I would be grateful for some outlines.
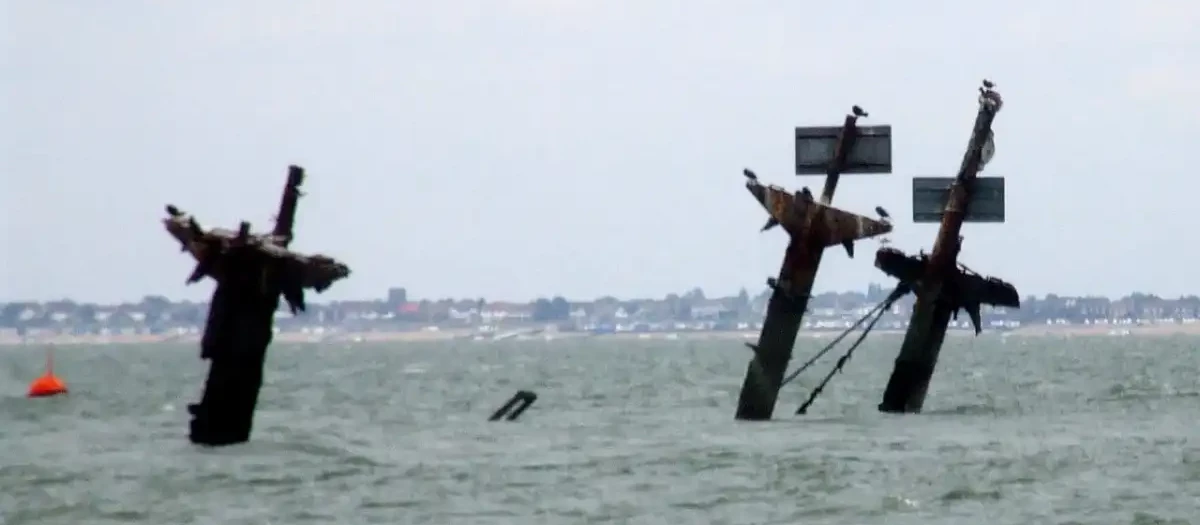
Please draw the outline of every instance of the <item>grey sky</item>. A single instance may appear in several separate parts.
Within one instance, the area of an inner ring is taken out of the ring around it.
[[[834,204],[863,214],[881,204],[899,218],[892,241],[904,250],[930,246],[937,226],[909,223],[911,176],[951,174],[959,163],[976,107],[974,90],[983,76],[995,80],[1007,103],[995,124],[998,152],[987,172],[1008,177],[1008,224],[967,226],[963,260],[977,270],[1010,279],[1022,293],[1121,294],[1135,289],[1171,295],[1200,292],[1194,231],[1198,178],[1192,155],[1200,144],[1200,4],[1185,1],[817,2],[679,0],[345,1],[41,2],[4,2],[0,102],[0,240],[0,300],[70,298],[109,302],[155,294],[203,299],[212,285],[182,285],[192,266],[158,223],[168,201],[197,214],[203,224],[233,226],[240,217],[268,228],[288,162],[304,165],[310,174],[298,219],[298,248],[344,258],[355,273],[320,299],[378,297],[388,285],[406,286],[412,295],[527,299],[542,294],[656,296],[698,285],[710,293],[757,292],[778,268],[786,240],[783,232],[756,233],[766,216],[741,186],[743,166],[792,189],[821,179],[792,175],[792,126],[837,123],[853,103],[867,108],[871,122],[894,125],[896,174],[843,181]],[[886,279],[870,265],[876,242],[864,242],[852,262],[839,249],[826,256],[817,289],[858,289]]]

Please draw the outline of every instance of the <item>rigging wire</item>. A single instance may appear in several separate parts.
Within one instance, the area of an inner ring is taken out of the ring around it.
[[[889,298],[879,303],[839,335],[796,370],[783,379],[779,386],[781,388],[793,380],[831,350],[839,343],[871,317],[877,315],[882,315],[882,311],[896,301],[890,297],[898,292],[894,290]]]
[[[896,287],[888,297],[877,307],[875,316],[859,336],[838,360],[835,365],[812,392],[806,401],[796,411],[796,415],[804,415],[809,407],[822,392],[835,375],[841,371],[852,356],[854,352],[865,340],[874,327],[882,318],[887,307],[894,303],[908,293],[909,288],[905,283]]]

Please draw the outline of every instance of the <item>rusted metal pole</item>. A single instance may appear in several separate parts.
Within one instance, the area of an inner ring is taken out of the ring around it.
[[[856,106],[840,127],[801,127],[796,129],[797,175],[825,174],[826,178],[820,201],[815,201],[807,188],[794,194],[775,186],[764,186],[751,171],[746,170],[747,188],[770,215],[764,231],[780,224],[791,237],[778,278],[767,280],[773,291],[769,301],[762,331],[757,344],[747,344],[754,353],[743,382],[735,418],[742,420],[767,420],[771,418],[778,395],[807,306],[817,271],[826,247],[843,245],[852,258],[854,241],[891,232],[890,223],[853,214],[830,206],[840,175],[844,173],[891,173],[891,126],[857,127],[857,119],[867,114]]]
[[[304,179],[304,171],[301,167],[293,165],[288,168],[288,177],[281,197],[279,209],[276,216],[276,222],[272,234],[276,239],[277,244],[286,248],[293,239],[295,219],[299,198],[303,195],[300,189]]]
[[[911,285],[917,296],[910,323],[879,408],[883,412],[920,413],[950,320],[961,309],[967,310],[977,335],[981,329],[980,304],[1019,308],[1019,299],[1013,285],[995,278],[985,278],[959,267],[957,260],[961,245],[960,233],[964,222],[1004,222],[1004,186],[1002,177],[977,177],[994,152],[992,123],[1002,106],[1002,100],[989,81],[980,89],[979,108],[969,144],[956,178],[914,178],[914,222],[941,222],[931,255],[908,256],[892,248],[881,248],[876,255],[876,266],[891,276]]]
[[[249,223],[243,222],[237,231],[214,229],[206,231],[190,216],[169,205],[164,223],[168,232],[196,259],[197,265],[187,282],[195,282],[207,276],[217,281],[201,343],[201,358],[209,360],[211,364],[201,401],[188,407],[192,417],[189,438],[193,443],[214,446],[244,442],[249,439],[258,395],[261,388],[266,351],[272,339],[274,317],[282,294],[294,314],[304,310],[304,289],[313,289],[320,293],[338,280],[348,277],[349,267],[331,258],[319,255],[301,255],[285,248],[291,240],[303,169],[292,165],[281,200],[280,211],[274,231],[266,235],[252,235]]]

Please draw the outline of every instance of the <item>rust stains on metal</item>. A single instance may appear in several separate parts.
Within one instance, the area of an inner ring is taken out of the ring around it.
[[[294,219],[304,173],[300,167],[291,166],[280,204],[276,225],[270,234],[252,234],[249,223],[243,221],[237,230],[216,228],[205,230],[195,218],[168,204],[163,224],[168,234],[196,260],[196,266],[186,282],[191,283],[210,276],[217,282],[201,342],[201,358],[212,361],[201,402],[188,406],[192,417],[189,439],[194,443],[215,446],[244,442],[249,439],[256,402],[261,385],[266,350],[272,340],[274,316],[282,296],[294,314],[305,310],[304,291],[310,289],[320,292],[351,274],[348,266],[328,256],[299,254],[287,248],[293,237]]]
[[[747,344],[754,354],[748,366],[739,398],[736,418],[742,420],[766,420],[771,418],[825,247],[842,245],[852,258],[854,241],[884,234],[891,231],[892,225],[885,220],[872,219],[834,208],[830,204],[841,173],[890,173],[890,127],[857,128],[856,120],[867,114],[856,106],[840,127],[804,127],[796,129],[797,175],[825,174],[826,178],[820,201],[815,200],[808,188],[793,193],[775,185],[764,185],[752,171],[745,170],[747,189],[767,212],[768,219],[762,231],[781,226],[790,239],[778,277],[767,280],[772,290],[762,331],[756,344]],[[863,152],[856,149],[859,139],[865,135],[872,139]]]
[[[875,266],[911,287],[916,295],[916,303],[902,346],[878,410],[886,412],[920,412],[932,377],[949,322],[960,309],[966,310],[977,335],[981,330],[981,304],[1019,308],[1019,297],[1014,286],[997,278],[980,276],[957,262],[962,243],[961,230],[964,222],[1002,222],[1004,198],[1002,179],[996,192],[977,191],[980,181],[978,174],[995,153],[992,123],[1004,103],[989,81],[980,88],[979,108],[971,139],[956,177],[945,179],[945,202],[929,202],[914,180],[914,222],[927,222],[933,218],[941,223],[931,254],[908,255],[887,246],[877,251]],[[998,217],[985,217],[971,212],[976,206],[1000,211]]]
[[[166,205],[167,216],[163,221],[165,229],[181,246],[183,250],[191,253],[198,264],[187,282],[195,282],[205,277],[212,277],[219,282],[227,268],[225,255],[235,248],[248,248],[270,262],[285,291],[284,296],[294,313],[304,310],[303,290],[311,289],[321,293],[334,283],[351,275],[349,267],[331,257],[319,254],[305,255],[289,250],[298,199],[301,195],[299,187],[303,180],[303,169],[291,165],[287,184],[284,189],[274,231],[267,234],[249,234],[249,223],[243,223],[238,231],[220,228],[204,229],[193,216],[183,212],[173,205]]]

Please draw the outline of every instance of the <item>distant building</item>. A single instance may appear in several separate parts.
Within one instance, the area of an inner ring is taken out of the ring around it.
[[[407,293],[405,288],[401,287],[393,287],[388,289],[387,294],[387,304],[393,308],[407,303]]]
[[[607,296],[590,301],[540,298],[532,301],[486,301],[470,298],[429,298],[410,301],[404,287],[391,287],[385,299],[311,302],[306,313],[292,315],[282,303],[276,325],[281,331],[360,330],[405,330],[503,325],[507,331],[531,324],[541,328],[553,324],[559,330],[638,332],[738,329],[759,329],[772,291],[766,288],[753,297],[743,290],[735,296],[706,298],[698,289],[683,295],[669,294],[661,299],[623,299]],[[0,303],[0,341],[40,334],[74,335],[199,333],[204,328],[208,304],[185,301],[174,303],[165,297],[151,295],[136,303],[98,304],[59,300],[43,302],[24,301]],[[1200,324],[1200,296],[1190,295],[1173,300],[1140,292],[1116,299],[1094,296],[1026,296],[1019,309],[983,307],[983,321],[990,327],[1013,328],[1026,325],[1185,324]],[[810,329],[843,330],[852,326],[886,296],[888,287],[873,284],[863,292],[826,292],[812,295],[804,325]],[[906,327],[914,305],[911,293],[892,306],[882,323],[897,330]],[[961,318],[956,326],[970,324]]]

